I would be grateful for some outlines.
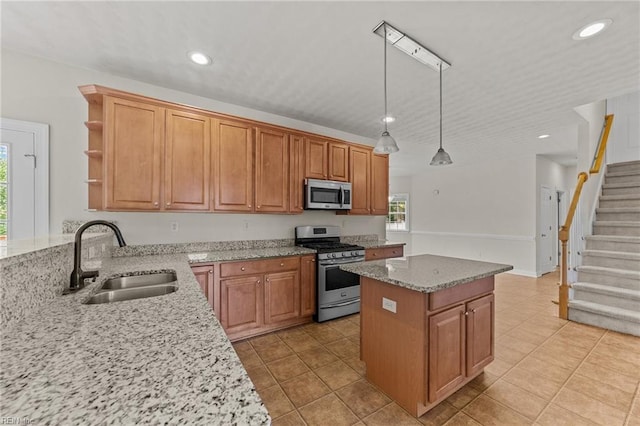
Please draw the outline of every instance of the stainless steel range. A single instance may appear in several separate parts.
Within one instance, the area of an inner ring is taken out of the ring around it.
[[[365,247],[340,242],[340,228],[336,226],[298,226],[296,230],[296,245],[317,250],[317,311],[314,319],[319,322],[360,312],[360,289],[359,276],[339,269],[339,265],[349,263],[363,261],[365,257]]]

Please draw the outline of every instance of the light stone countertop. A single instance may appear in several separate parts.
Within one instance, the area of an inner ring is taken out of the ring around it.
[[[377,240],[379,241],[374,241],[360,242],[356,243],[362,246],[366,249],[368,249],[386,247],[405,246],[405,243],[401,242],[394,242],[382,240]]]
[[[263,248],[236,250],[230,250],[210,251],[198,253],[188,253],[189,263],[193,264],[240,260],[256,260],[266,258],[289,256],[298,256],[308,254],[316,254],[315,250],[294,246]]]
[[[0,411],[3,417],[27,418],[35,424],[191,424],[214,425],[259,425],[271,423],[267,411],[220,324],[216,319],[190,269],[187,254],[103,259],[99,280],[78,293],[58,297],[11,327],[2,330],[0,354]],[[99,305],[85,305],[80,303],[94,293],[105,278],[125,272],[176,270],[179,288],[177,292],[163,296]]]
[[[429,293],[490,276],[514,269],[511,265],[483,262],[464,259],[431,255],[417,255],[399,258],[371,261],[340,265],[340,269],[373,279],[424,293]]]

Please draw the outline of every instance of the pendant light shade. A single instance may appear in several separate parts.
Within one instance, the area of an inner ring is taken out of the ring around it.
[[[431,161],[430,165],[435,166],[446,165],[453,164],[450,156],[442,147],[442,61],[439,65],[440,83],[440,121],[439,123],[440,131],[439,135],[440,145],[438,150]]]
[[[384,121],[384,130],[374,149],[374,153],[379,153],[390,154],[399,151],[399,149],[395,140],[389,133],[387,127],[387,52],[386,23],[384,26],[384,35],[383,39],[384,47]]]

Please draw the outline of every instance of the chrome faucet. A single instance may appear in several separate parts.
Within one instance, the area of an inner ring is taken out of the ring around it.
[[[105,225],[113,230],[118,241],[120,247],[126,246],[126,244],[120,230],[114,223],[103,220],[94,220],[84,224],[75,232],[74,257],[74,268],[71,274],[70,279],[69,292],[73,292],[81,289],[84,285],[84,280],[87,278],[94,278],[99,275],[99,271],[82,271],[81,264],[82,244],[81,244],[83,232],[88,228],[95,225]]]

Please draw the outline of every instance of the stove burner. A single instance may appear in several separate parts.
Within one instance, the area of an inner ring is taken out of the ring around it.
[[[352,244],[341,243],[337,242],[317,242],[313,243],[306,243],[298,244],[303,247],[313,249],[318,251],[319,253],[336,252],[352,250],[364,250],[364,247]]]

